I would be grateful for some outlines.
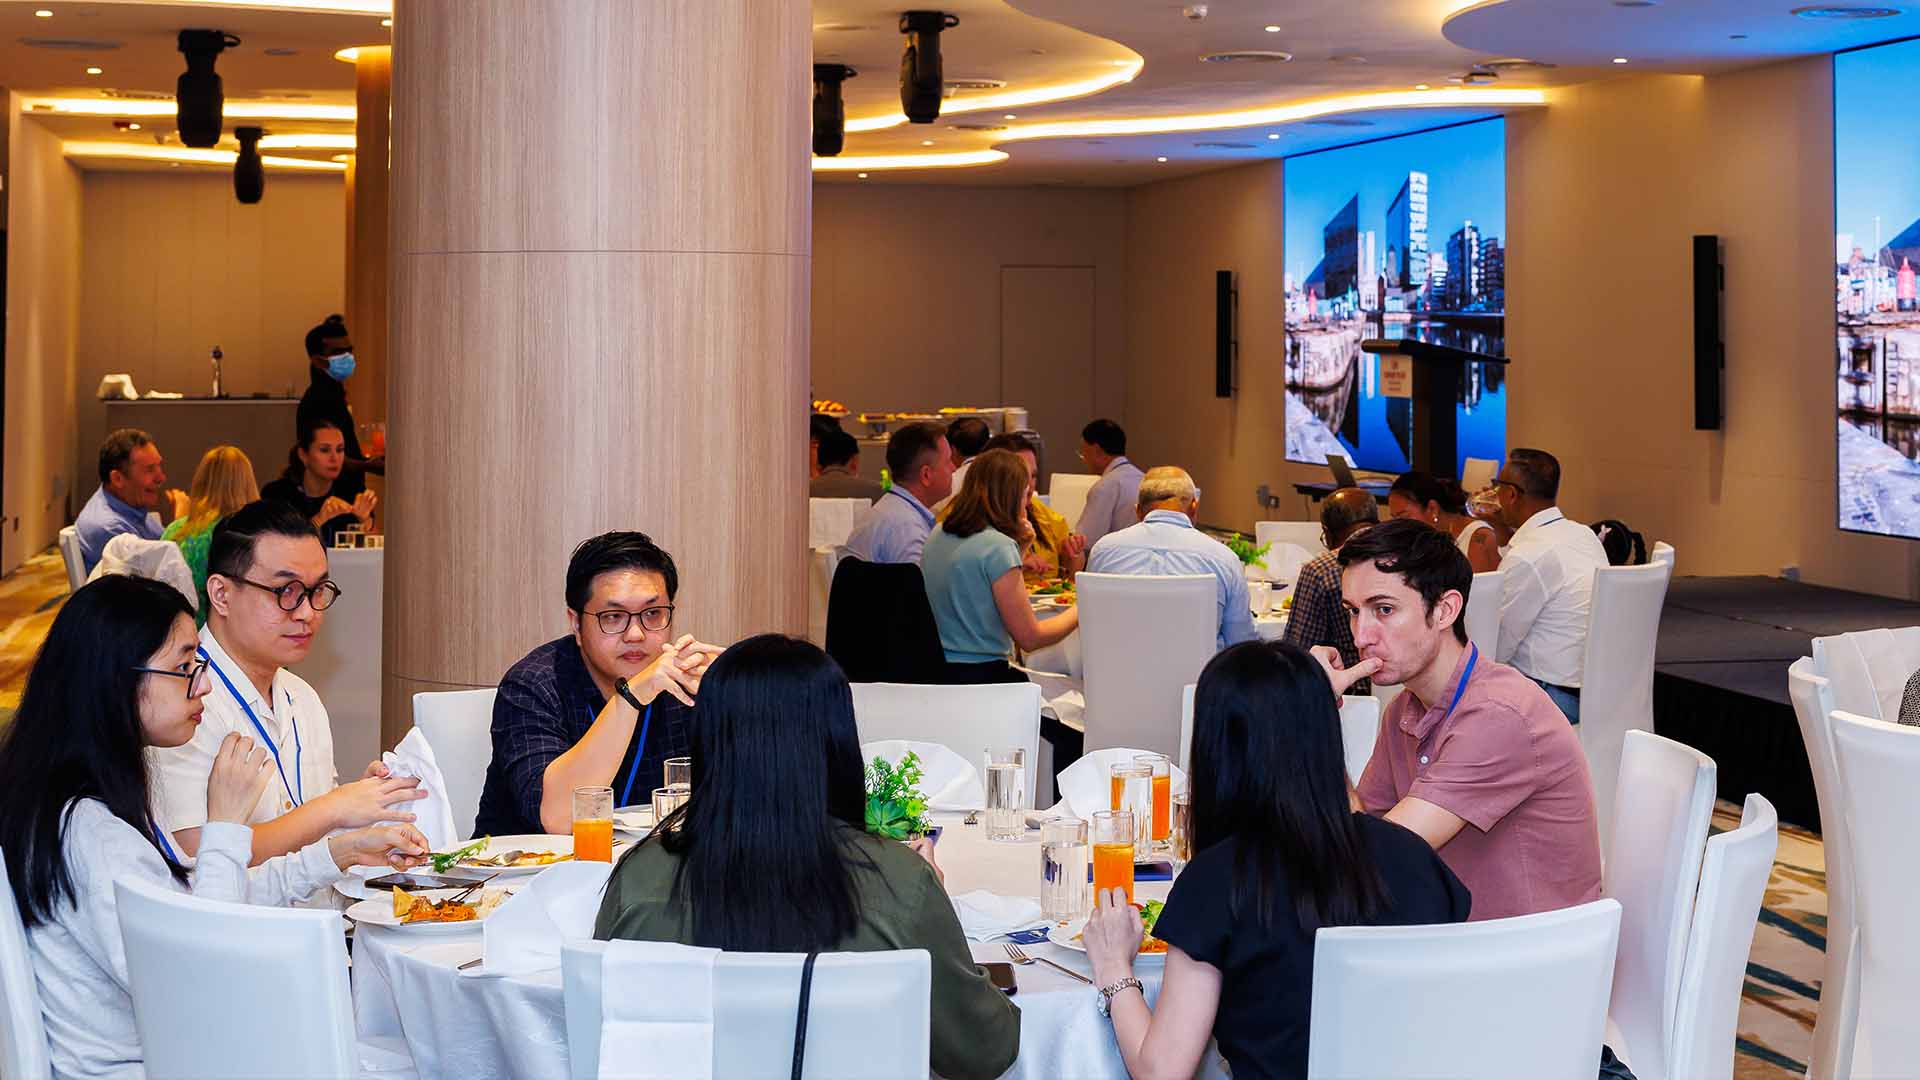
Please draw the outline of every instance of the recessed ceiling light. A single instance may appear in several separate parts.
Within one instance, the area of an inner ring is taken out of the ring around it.
[[[177,168],[181,167],[181,162],[170,162],[169,167],[173,168]]]
[[[1270,140],[1277,140],[1281,137],[1279,133],[1269,133],[1266,137]]]
[[[1007,120],[1012,120],[1017,118],[1016,114],[1011,113],[1003,114],[1003,118]]]
[[[1616,57],[1612,59],[1612,63],[1617,64],[1625,64],[1629,63],[1629,59],[1625,57]]]
[[[137,131],[142,129],[142,124],[135,122],[130,122],[127,127],[131,131]]]
[[[1156,159],[1157,162],[1164,163],[1168,161],[1168,158],[1165,156],[1158,156]]]
[[[935,141],[931,140],[922,140],[920,145],[925,146],[933,146]]]
[[[393,26],[393,20],[390,18],[381,19],[381,26],[389,28]]]
[[[1430,89],[1429,84],[1416,84],[1414,90],[1423,91]]]
[[[1792,14],[1803,18],[1847,20],[1887,18],[1902,14],[1900,9],[1891,7],[1850,5],[1815,5],[1796,8],[1792,10]]]
[[[54,13],[50,10],[44,9],[39,9],[34,12],[34,15],[39,18],[52,18]]]
[[[1277,25],[1273,25],[1269,24],[1263,28],[1265,32],[1272,33],[1277,33],[1281,31],[1281,27]]]
[[[92,76],[97,76],[103,74],[103,69],[96,66],[90,66],[85,69],[85,74]]]

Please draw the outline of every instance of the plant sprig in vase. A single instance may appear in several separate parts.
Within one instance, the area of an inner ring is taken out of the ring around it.
[[[919,787],[923,775],[918,755],[910,751],[901,757],[897,766],[877,757],[866,768],[866,793],[865,826],[867,832],[894,840],[909,840],[929,833],[933,827],[926,816],[927,799]]]

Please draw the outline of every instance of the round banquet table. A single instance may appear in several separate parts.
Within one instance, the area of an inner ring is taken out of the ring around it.
[[[422,1077],[460,1078],[504,1077],[568,1080],[569,1066],[560,970],[508,976],[456,969],[482,955],[480,928],[426,934],[362,926],[356,928],[352,977],[357,1028],[362,1038],[403,1038]],[[1124,1079],[1127,1074],[1108,1022],[1095,1012],[1095,990],[1040,963],[1016,968],[1021,1024],[1020,1051],[1006,1078]],[[942,831],[936,853],[951,896],[979,890],[1037,900],[1040,871],[1039,831],[1030,829],[1022,842],[987,841],[983,825],[963,825],[959,814],[933,814]],[[1029,955],[1044,957],[1091,976],[1084,954],[1047,942],[1023,947]],[[1156,962],[1136,967],[1150,1003],[1157,998],[1162,965]],[[1003,944],[970,942],[977,961],[1006,961]],[[1170,882],[1139,882],[1136,899],[1165,899]]]

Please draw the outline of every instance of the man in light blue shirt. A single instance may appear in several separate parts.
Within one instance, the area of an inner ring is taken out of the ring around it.
[[[1132,527],[1137,520],[1136,505],[1143,472],[1125,456],[1126,438],[1124,431],[1115,421],[1097,418],[1083,428],[1080,460],[1101,477],[1088,492],[1086,503],[1074,530],[1091,546],[1108,534]]]
[[[125,428],[112,432],[101,446],[98,462],[100,485],[76,518],[75,527],[82,555],[84,573],[90,573],[101,557],[105,545],[114,536],[127,532],[148,540],[161,540],[164,523],[159,510],[170,520],[184,501],[184,493],[167,489],[162,457],[151,437],[139,429]]]
[[[943,426],[933,422],[915,422],[900,428],[890,437],[886,454],[892,485],[850,535],[845,545],[846,554],[870,563],[920,564],[922,551],[936,520],[931,506],[946,498],[951,490],[954,467]]]
[[[1108,535],[1094,545],[1087,566],[1087,572],[1146,575],[1214,575],[1218,583],[1219,623],[1217,648],[1256,639],[1242,561],[1223,544],[1199,531],[1193,523],[1198,503],[1198,490],[1184,469],[1159,466],[1144,473],[1136,496],[1140,522]]]

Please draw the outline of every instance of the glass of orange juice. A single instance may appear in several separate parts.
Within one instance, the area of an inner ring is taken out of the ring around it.
[[[575,860],[611,862],[613,822],[613,790],[609,787],[583,787],[574,789],[572,823]]]
[[[1151,753],[1138,755],[1134,759],[1134,764],[1151,769],[1151,838],[1156,847],[1165,847],[1169,842],[1171,823],[1171,788],[1170,761],[1165,755]]]
[[[1135,824],[1133,815],[1129,810],[1096,812],[1092,815],[1092,841],[1093,881],[1096,897],[1108,889],[1121,888],[1125,890],[1128,902],[1132,903],[1134,888],[1134,854]]]

